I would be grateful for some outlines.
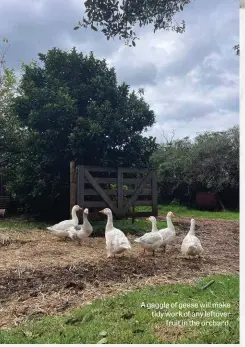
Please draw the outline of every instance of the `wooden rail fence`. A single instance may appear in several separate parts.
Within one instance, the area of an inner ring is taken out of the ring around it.
[[[77,203],[84,208],[100,209],[108,207],[112,210],[115,216],[119,218],[143,216],[157,215],[157,179],[155,169],[143,168],[145,169],[119,167],[115,168],[88,166],[79,165],[76,167],[74,162],[70,162],[70,207]],[[147,206],[152,208],[147,211],[135,211],[135,206]]]

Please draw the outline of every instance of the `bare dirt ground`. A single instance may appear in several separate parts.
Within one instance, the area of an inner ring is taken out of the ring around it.
[[[189,219],[179,218],[177,222],[177,238],[173,245],[168,245],[165,256],[159,250],[154,258],[150,253],[142,254],[142,249],[134,243],[131,252],[124,257],[120,256],[106,260],[105,239],[101,237],[92,237],[82,246],[78,246],[74,243],[61,241],[46,231],[34,230],[23,232],[0,229],[0,328],[4,329],[21,323],[30,318],[37,318],[41,316],[65,314],[72,308],[81,307],[97,298],[102,298],[148,285],[172,283],[191,283],[199,278],[212,274],[224,274],[239,273],[239,224],[235,221],[213,220],[197,220],[196,234],[200,237],[205,253],[202,259],[187,260],[182,258],[180,254],[180,246],[184,236],[189,229]],[[128,234],[129,239],[133,242],[134,236]]]

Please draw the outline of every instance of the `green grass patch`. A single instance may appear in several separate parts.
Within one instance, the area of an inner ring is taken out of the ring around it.
[[[152,227],[150,222],[143,218],[136,219],[133,224],[131,219],[130,217],[130,219],[120,220],[114,220],[114,226],[122,231],[127,234],[127,233],[135,235],[141,235],[147,232],[150,232]],[[105,231],[106,219],[102,221],[90,222],[93,226],[94,230],[94,235],[104,235]],[[167,223],[164,221],[158,221],[157,225],[159,229],[167,227]]]
[[[158,205],[158,215],[166,216],[167,212],[171,211],[178,217],[198,218],[211,219],[239,220],[239,212],[233,212],[229,211],[223,212],[214,212],[197,210],[193,209],[189,209],[188,207],[176,205]],[[120,228],[123,232],[137,235],[138,234],[140,235],[151,230],[151,223],[145,221],[145,218],[137,218],[133,224],[131,218],[123,220],[114,220],[115,227]],[[34,229],[46,229],[47,225],[52,225],[52,223],[25,221],[13,218],[9,219],[4,219],[0,220],[0,227],[5,228],[12,229],[18,231],[22,231]],[[94,235],[104,235],[106,219],[99,221],[92,221],[94,229]],[[140,206],[136,207],[136,211],[147,212],[152,209],[149,207]],[[167,226],[165,221],[157,221],[158,229],[164,228]]]
[[[218,219],[235,220],[239,220],[239,212],[230,211],[220,212],[205,211],[201,210],[193,209],[183,206],[177,205],[172,204],[174,205],[169,204],[171,205],[158,205],[158,214],[160,215],[164,215],[164,216],[170,211],[171,211],[178,217],[200,218],[209,219]],[[151,207],[144,206],[135,207],[136,211],[151,211]]]
[[[200,280],[194,285],[170,285],[151,287],[127,293],[116,297],[103,300],[97,300],[81,309],[72,311],[68,316],[54,317],[46,317],[39,320],[30,320],[26,324],[10,330],[4,330],[0,332],[0,344],[15,344],[30,343],[45,344],[98,343],[101,339],[103,343],[133,343],[137,344],[142,343],[191,343],[195,344],[202,343],[226,343],[239,344],[239,276],[225,276],[219,275]],[[222,317],[196,317],[205,311],[207,315],[222,314]],[[203,288],[210,280],[215,280],[209,287]],[[172,325],[166,321],[176,322],[180,321],[179,325]],[[225,304],[226,308],[219,308],[215,306]],[[191,305],[191,307],[182,307],[185,305]],[[201,305],[208,305],[208,307],[201,307]],[[173,317],[167,317],[171,313]],[[228,318],[223,316],[227,314]]]
[[[34,229],[45,229],[48,225],[47,223],[43,222],[28,221],[24,220],[19,220],[16,218],[6,218],[8,219],[4,219],[0,220],[0,228],[7,228],[11,230],[12,229],[16,231],[22,231]]]
[[[144,217],[140,219],[136,219],[133,224],[131,219],[119,220],[114,219],[114,225],[121,230],[126,233],[134,234],[135,235],[140,234],[140,235],[146,232],[151,232],[151,223],[146,221]],[[0,221],[0,229],[5,228],[10,230],[23,232],[29,230],[36,229],[45,230],[47,226],[53,223],[49,224],[42,222],[36,222],[22,221],[15,219],[4,219]],[[94,229],[94,235],[99,236],[104,236],[105,231],[106,219],[99,221],[90,221]],[[158,224],[159,228],[163,228],[167,226],[166,221],[159,221]]]

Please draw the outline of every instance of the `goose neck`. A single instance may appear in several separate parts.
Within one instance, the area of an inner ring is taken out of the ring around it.
[[[157,227],[157,223],[155,218],[153,221],[152,219],[152,232],[154,232],[158,231]]]
[[[86,225],[88,224],[88,218],[86,213],[83,213],[83,224]]]
[[[106,231],[108,231],[112,229],[113,229],[113,220],[112,213],[108,213],[107,216],[107,217]]]
[[[76,211],[73,209],[71,213],[72,217],[72,219],[75,225],[78,225],[79,220],[78,219]]]
[[[174,230],[175,229],[170,216],[167,216],[167,227],[172,230]]]
[[[189,232],[189,235],[194,235],[195,237],[195,225],[193,225],[195,224],[191,225]]]

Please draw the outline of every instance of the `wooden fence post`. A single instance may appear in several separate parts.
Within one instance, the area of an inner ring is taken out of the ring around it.
[[[119,166],[117,169],[117,198],[119,215],[121,218],[123,215],[122,213],[123,209],[123,176],[123,172],[121,168]]]
[[[75,162],[73,161],[71,162],[70,163],[70,212],[72,208],[76,203],[76,171]]]
[[[77,169],[77,202],[80,207],[85,208],[84,203],[84,191],[85,169],[83,165],[78,165]]]
[[[157,216],[158,214],[158,200],[157,183],[157,175],[156,170],[152,170],[152,211],[154,216]]]

